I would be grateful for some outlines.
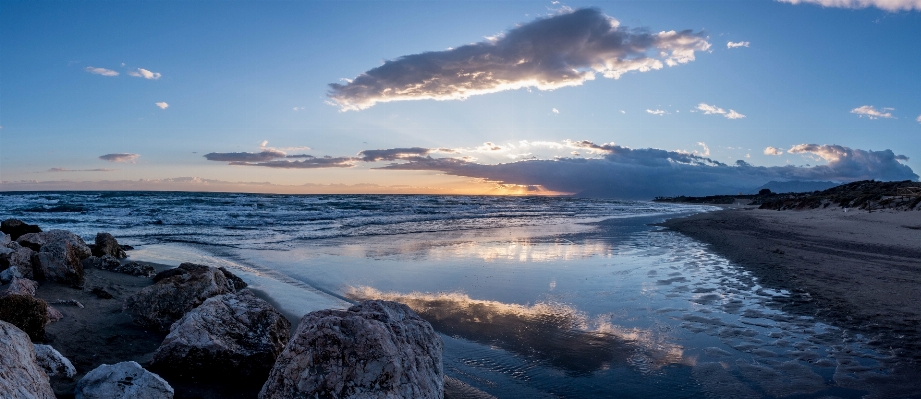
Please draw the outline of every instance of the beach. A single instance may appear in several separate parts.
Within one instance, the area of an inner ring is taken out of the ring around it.
[[[893,348],[904,362],[916,363],[921,357],[921,223],[921,211],[870,211],[854,209],[847,210],[836,207],[798,211],[774,211],[735,206],[723,210],[667,220],[659,225],[706,243],[714,251],[751,271],[764,284],[800,293],[799,299],[786,305],[791,311],[807,313],[872,337],[878,346]]]

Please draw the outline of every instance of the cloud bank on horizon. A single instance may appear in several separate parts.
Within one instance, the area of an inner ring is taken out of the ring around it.
[[[356,157],[318,157],[263,151],[259,153],[213,153],[205,155],[205,159],[228,162],[232,165],[296,169],[351,167],[363,162],[368,163],[386,161],[393,162],[375,169],[436,171],[450,175],[482,179],[504,184],[541,187],[549,191],[573,193],[584,196],[626,198],[650,198],[658,196],[723,194],[749,190],[773,180],[788,181],[792,180],[849,182],[859,180],[916,180],[920,177],[902,162],[909,160],[905,155],[897,155],[890,150],[874,151],[855,149],[838,145],[803,144],[792,146],[786,153],[805,155],[827,164],[811,166],[784,166],[758,167],[741,160],[728,164],[708,158],[709,150],[701,154],[648,148],[633,149],[613,144],[598,144],[588,141],[566,141],[559,143],[538,143],[543,147],[589,154],[594,158],[560,157],[551,160],[529,159],[507,163],[491,164],[480,163],[470,156],[455,156],[466,152],[483,153],[483,147],[471,149],[432,149],[417,147],[360,151]],[[784,150],[767,146],[764,154],[781,155]],[[495,151],[501,151],[502,147],[487,143]],[[301,161],[291,161],[284,158],[306,158]],[[440,153],[453,155],[445,157],[432,157]]]
[[[539,90],[552,90],[563,87],[580,85],[600,74],[605,77],[616,79],[631,71],[645,72],[695,61],[695,52],[708,50],[711,46],[704,33],[689,30],[652,33],[647,30],[621,27],[618,21],[592,7],[563,13],[524,24],[485,41],[447,50],[406,55],[363,73],[345,84],[331,83],[328,97],[343,111],[365,109],[383,102],[430,99],[435,100],[461,100],[472,96],[533,87]]]
[[[777,0],[779,1],[794,4],[799,4],[803,3],[810,4],[816,4],[825,7],[845,8],[856,9],[874,7],[892,12],[900,11],[921,10],[921,0]]]

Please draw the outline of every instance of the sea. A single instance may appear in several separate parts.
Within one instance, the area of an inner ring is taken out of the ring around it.
[[[172,265],[189,262],[228,267],[296,323],[305,313],[326,308],[345,308],[364,299],[385,299],[405,303],[431,323],[444,341],[444,373],[464,385],[454,397],[483,398],[818,398],[919,397],[917,381],[906,381],[892,365],[899,363],[893,350],[874,346],[872,340],[787,305],[809,300],[808,295],[765,285],[743,267],[725,259],[700,242],[655,225],[664,219],[717,210],[708,206],[565,197],[448,196],[421,195],[290,195],[166,192],[0,192],[0,218],[16,218],[49,229],[68,229],[90,243],[98,232],[108,232],[135,249],[128,252],[130,259]]]

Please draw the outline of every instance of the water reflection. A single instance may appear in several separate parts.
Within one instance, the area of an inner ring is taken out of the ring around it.
[[[612,364],[631,364],[644,373],[669,364],[690,363],[683,355],[683,347],[666,341],[668,337],[638,328],[624,328],[611,323],[610,316],[592,319],[570,305],[555,303],[539,303],[528,306],[473,299],[463,293],[412,293],[382,292],[367,286],[349,288],[345,296],[355,300],[381,299],[405,303],[433,325],[436,330],[447,335],[466,339],[543,360],[573,375],[586,375],[599,370],[610,368]]]

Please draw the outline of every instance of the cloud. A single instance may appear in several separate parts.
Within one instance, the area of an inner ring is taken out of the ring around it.
[[[895,109],[889,108],[884,108],[881,110],[876,110],[874,106],[865,105],[854,109],[850,111],[850,113],[859,115],[861,117],[865,116],[872,120],[880,118],[884,118],[888,119],[893,118],[891,112],[887,112]]]
[[[735,42],[728,41],[730,42],[727,42],[727,48],[729,49],[743,47],[749,47],[750,43],[750,42],[745,41]]]
[[[230,165],[243,166],[256,166],[287,169],[307,169],[330,168],[342,168],[354,166],[355,159],[351,157],[324,157],[320,158],[307,155],[292,155],[285,158],[305,158],[304,160],[298,161],[292,161],[280,160],[252,163],[254,162],[245,162],[241,161],[231,162]]]
[[[553,108],[552,111],[555,114],[559,114],[559,110],[555,108]]]
[[[257,153],[247,152],[215,153],[210,153],[203,155],[207,160],[214,161],[237,162],[264,162],[286,157],[286,153],[284,152],[273,149],[267,149]]]
[[[169,107],[169,104],[165,102],[159,102],[155,103],[156,106],[162,109],[165,109]]]
[[[85,68],[87,72],[104,76],[117,76],[120,74],[119,73],[113,70],[89,66]]]
[[[917,122],[921,123],[921,116],[920,114],[916,120]]]
[[[77,169],[57,168],[51,168],[45,172],[108,172],[115,171],[118,169],[107,169],[103,168],[89,169]]]
[[[668,112],[663,110],[658,110],[660,109],[653,110],[647,109],[646,112],[650,114],[661,116],[668,114]]]
[[[921,10],[921,0],[777,0],[779,1],[794,4],[808,3],[820,5],[824,7],[850,8],[855,9],[873,7],[892,12],[906,10]]]
[[[110,162],[134,163],[140,155],[131,153],[114,153],[100,156],[97,158]]]
[[[435,51],[409,55],[385,62],[379,67],[370,70],[343,84],[337,83],[330,84],[329,98],[344,111],[365,109],[382,102],[431,99],[436,100],[462,100],[471,96],[525,88],[548,90],[579,85],[600,75],[615,79],[630,71],[644,72],[691,62],[695,59],[695,52],[708,50],[710,46],[704,33],[688,30],[653,33],[647,30],[621,27],[618,21],[605,15],[598,9],[591,8],[567,12],[530,22],[483,41],[443,51]]]
[[[393,163],[380,168],[392,170],[421,170],[438,171],[451,175],[478,178],[505,184],[538,186],[551,191],[576,193],[584,196],[630,198],[651,198],[655,196],[724,194],[750,190],[771,181],[805,180],[846,182],[867,179],[890,180],[918,180],[918,175],[900,161],[908,160],[905,156],[894,154],[891,150],[869,151],[834,145],[805,144],[792,147],[788,152],[818,156],[827,161],[826,165],[758,167],[741,160],[733,164],[727,164],[696,154],[656,149],[632,149],[611,144],[597,144],[587,141],[567,142],[575,147],[579,147],[603,153],[602,158],[560,158],[553,160],[530,160],[491,165],[478,163],[456,158],[419,157],[403,163]]]
[[[148,70],[138,67],[136,71],[128,71],[128,75],[135,77],[141,77],[150,80],[156,80],[161,77],[161,73],[152,72]]]
[[[729,119],[741,119],[746,117],[746,116],[731,109],[727,113],[727,111],[723,109],[713,105],[709,105],[705,103],[699,103],[696,109],[703,112],[706,115],[711,114],[715,114],[722,115]]]
[[[358,157],[359,155],[360,160],[367,162],[386,161],[392,161],[400,159],[408,159],[426,156],[436,150],[426,148],[416,147],[410,148],[398,148],[378,150],[367,150],[359,152]]]
[[[775,147],[769,146],[764,149],[764,154],[766,155],[779,156],[783,154],[784,152],[783,150]]]

